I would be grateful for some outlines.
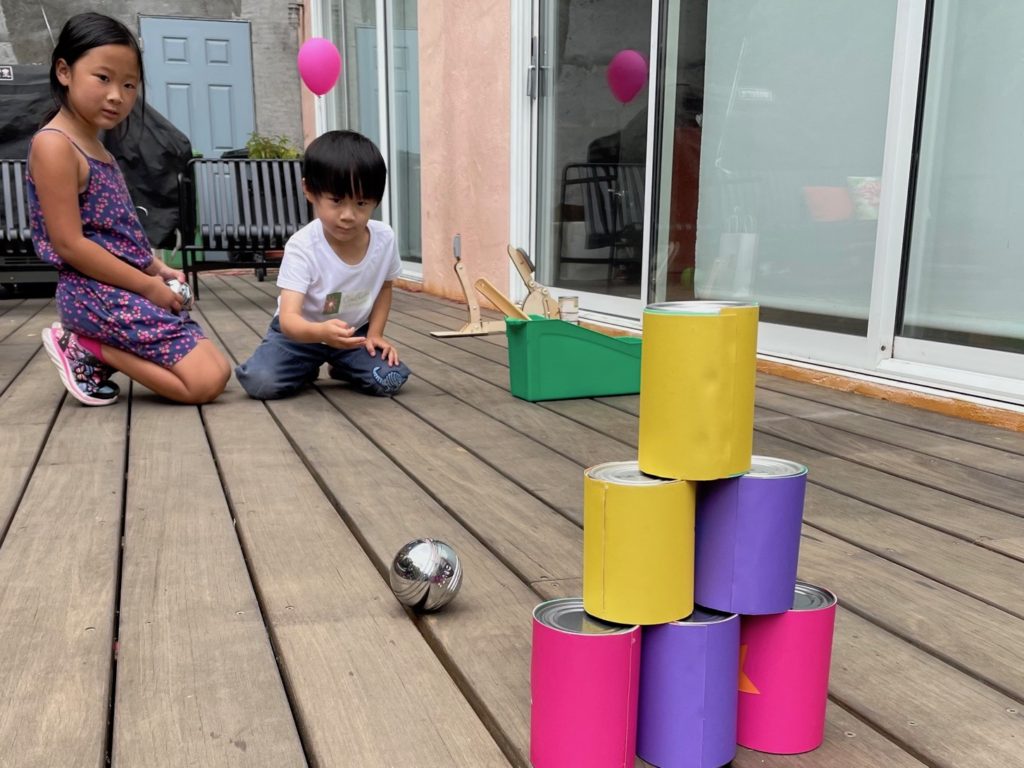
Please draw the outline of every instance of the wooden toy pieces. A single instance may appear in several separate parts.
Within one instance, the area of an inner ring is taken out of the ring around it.
[[[535,280],[535,267],[524,250],[509,245],[507,249],[509,257],[527,288],[529,293],[521,306],[517,305],[486,278],[479,278],[474,284],[475,288],[508,317],[524,320],[528,320],[532,314],[551,319],[558,319],[560,315],[558,303],[547,288]],[[480,315],[479,303],[469,284],[469,279],[461,258],[461,236],[456,234],[453,241],[454,268],[465,296],[470,320],[457,331],[432,331],[431,335],[437,337],[473,336],[505,332],[504,320],[483,320]]]
[[[444,338],[451,337],[484,335],[492,333],[502,333],[506,330],[504,320],[481,320],[480,309],[476,296],[469,283],[469,279],[461,258],[461,235],[455,234],[453,241],[454,269],[458,278],[467,302],[469,317],[469,321],[456,331],[432,331],[431,336]]]
[[[526,252],[522,249],[509,245],[507,250],[510,259],[522,278],[529,292],[522,305],[522,310],[528,315],[538,315],[551,319],[558,319],[560,315],[559,303],[550,293],[549,289],[536,281],[535,276],[535,267]]]

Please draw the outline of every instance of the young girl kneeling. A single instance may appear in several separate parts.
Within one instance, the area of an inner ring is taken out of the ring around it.
[[[85,405],[111,405],[119,392],[109,377],[115,368],[168,399],[184,403],[207,403],[223,392],[231,372],[228,361],[182,308],[181,297],[165,283],[173,277],[184,282],[185,276],[154,257],[118,165],[99,140],[99,132],[112,130],[128,117],[143,87],[143,65],[139,44],[124,24],[98,13],[82,13],[67,20],[52,55],[49,84],[59,110],[32,139],[27,178],[33,242],[38,256],[59,270],[56,300],[61,321],[41,332],[43,343],[67,390]]]

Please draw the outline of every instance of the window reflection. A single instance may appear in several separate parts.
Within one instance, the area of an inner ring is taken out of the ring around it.
[[[646,59],[650,46],[650,3],[632,4],[611,0],[562,0],[541,3],[540,116],[538,187],[538,227],[540,279],[543,283],[573,290],[638,297],[642,264],[643,203],[647,139],[647,85],[617,98],[608,81],[608,68],[616,53],[634,49]]]
[[[679,0],[666,46],[679,53],[666,75],[666,109],[674,116],[662,140],[661,189],[669,204],[660,206],[653,286],[656,298],[754,299],[760,304],[762,321],[865,335],[874,258],[895,20],[896,0],[835,0],[831,2],[748,0],[709,3],[705,0]]]

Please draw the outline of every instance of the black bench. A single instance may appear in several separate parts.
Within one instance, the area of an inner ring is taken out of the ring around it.
[[[198,297],[198,273],[207,270],[253,267],[261,281],[268,266],[268,252],[281,250],[290,236],[311,220],[311,208],[303,194],[301,160],[197,159],[190,162],[187,173],[179,175],[181,217],[185,242],[182,247],[182,269],[191,281],[194,293]],[[227,259],[209,259],[207,253],[227,253]]]
[[[611,287],[618,267],[639,267],[642,248],[645,165],[637,163],[612,163],[588,162],[567,164],[563,170],[559,206],[561,226],[558,238],[555,266],[560,276],[562,264],[607,264],[607,285]],[[592,255],[567,255],[565,223],[581,220],[585,226],[584,250],[598,252]]]
[[[37,258],[32,244],[28,208],[28,197],[25,182],[27,160],[2,159],[0,163],[0,230],[0,283],[55,282],[57,278],[57,271]]]

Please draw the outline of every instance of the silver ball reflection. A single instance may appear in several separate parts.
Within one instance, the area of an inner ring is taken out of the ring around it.
[[[424,538],[411,541],[402,547],[395,556],[389,574],[390,585],[399,601],[406,605],[422,611],[435,611],[449,603],[457,594],[461,586],[462,570],[458,555],[449,545],[436,539]]]

